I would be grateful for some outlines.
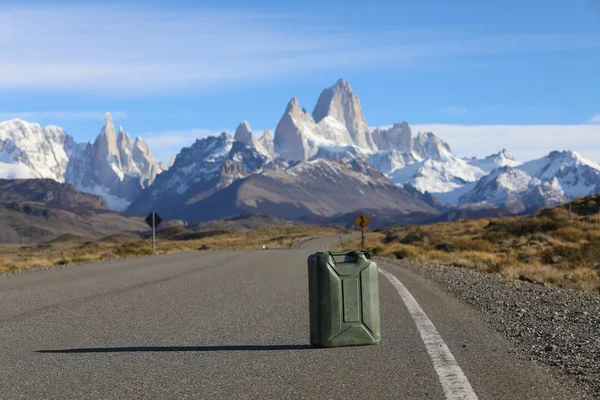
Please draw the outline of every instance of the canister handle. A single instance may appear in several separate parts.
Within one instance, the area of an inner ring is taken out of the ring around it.
[[[333,252],[329,251],[328,253],[333,257],[334,256],[344,256],[353,253],[363,253],[367,259],[371,259],[372,257],[371,253],[367,251],[359,250],[360,251],[341,252]]]

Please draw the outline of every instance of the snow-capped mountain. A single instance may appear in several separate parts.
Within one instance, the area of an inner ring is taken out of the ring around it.
[[[331,117],[324,117],[319,123],[315,122],[314,118],[303,109],[301,109],[297,98],[292,98],[288,104],[284,113],[275,130],[274,145],[277,154],[287,159],[295,161],[303,161],[315,155],[318,151],[320,147],[331,147],[352,145],[353,144],[349,133],[344,125]]]
[[[377,128],[370,132],[362,111],[358,97],[353,92],[349,83],[341,79],[331,87],[322,92],[312,114],[308,114],[300,105],[298,99],[294,98],[289,102],[275,132],[275,151],[283,158],[299,161],[310,159],[325,158],[339,160],[346,158],[361,158],[367,160],[379,170],[400,186],[411,182],[418,190],[433,192],[448,192],[462,187],[466,183],[473,182],[485,174],[479,168],[471,166],[453,154],[449,145],[431,132],[424,132],[414,136],[407,122],[397,123],[388,128]]]
[[[153,184],[126,210],[130,213],[144,215],[153,209],[166,218],[177,218],[192,221],[202,221],[253,212],[288,218],[300,218],[309,220],[330,217],[336,214],[354,211],[360,208],[381,208],[396,216],[412,212],[437,214],[437,210],[407,193],[388,179],[360,157],[332,159],[331,154],[327,157],[314,157],[308,160],[298,161],[282,158],[271,159],[258,151],[259,144],[253,136],[249,124],[245,123],[238,127],[235,138],[226,133],[196,141],[193,145],[182,150],[169,170],[158,176]],[[334,148],[325,146],[317,150],[334,152]]]
[[[516,167],[522,164],[511,156],[506,150],[507,149],[502,149],[499,153],[493,154],[482,159],[478,159],[474,157],[469,159],[464,159],[467,163],[482,170],[487,173],[489,173],[493,170],[497,168],[506,167],[504,166],[512,167]]]
[[[438,137],[432,133],[420,133],[415,137],[411,137],[411,152],[401,152],[394,149],[376,153],[370,156],[369,161],[390,178],[395,183],[402,186],[408,185],[422,193],[429,193],[441,199],[446,203],[455,204],[462,193],[470,189],[472,184],[486,174],[481,169],[471,165],[451,152],[450,147]]]
[[[597,185],[600,179],[600,165],[584,158],[581,154],[573,151],[554,151],[539,159],[527,162],[518,167],[520,169],[534,176],[542,181],[549,182],[556,178],[558,182],[568,198],[573,198],[581,196],[585,196],[596,192]]]
[[[323,90],[312,113],[315,122],[319,123],[329,118],[340,123],[346,128],[345,131],[338,129],[337,124],[325,124],[330,126],[335,130],[331,132],[325,131],[327,138],[339,144],[353,144],[363,149],[376,150],[377,148],[374,144],[367,124],[363,114],[358,96],[354,94],[350,85],[347,81],[340,79],[331,87]],[[343,135],[343,142],[339,140],[338,134]]]
[[[331,87],[323,90],[311,115],[301,107],[298,98],[292,98],[288,104],[285,111],[276,128],[274,142],[275,150],[279,156],[296,161],[303,161],[315,156],[322,148],[321,155],[331,155],[336,159],[340,159],[340,153],[346,152],[351,156],[355,154],[368,154],[381,149],[385,150],[395,148],[390,143],[398,142],[392,137],[395,132],[384,135],[380,129],[376,135],[381,148],[376,144],[364,117],[358,97],[354,94],[350,84],[341,78]]]
[[[459,196],[465,191],[470,189],[472,185],[486,174],[481,169],[471,166],[458,157],[453,156],[443,161],[437,161],[430,158],[426,160],[397,171],[391,175],[391,179],[398,184],[409,184],[418,190],[423,193],[428,192],[432,194],[446,203],[451,204],[455,204]]]
[[[40,178],[49,178],[64,183],[64,176],[67,170],[70,155],[75,149],[75,141],[58,126],[49,126],[42,128],[39,124],[31,123],[18,119],[14,119],[0,123],[0,178],[17,179]]]
[[[556,178],[545,182],[517,168],[506,166],[494,170],[488,175],[479,180],[472,190],[460,197],[461,208],[503,208],[508,209],[515,213],[531,210],[546,206],[553,206],[565,202],[567,198]]]
[[[563,203],[576,197],[583,196],[600,192],[600,165],[584,158],[581,154],[571,151],[554,151],[539,159],[520,164],[504,150],[499,153],[480,160],[468,159],[470,164],[479,166],[483,169],[489,169],[502,164],[502,168],[492,169],[488,176],[483,177],[471,191],[463,195],[459,200],[461,207],[492,207],[507,208],[515,212],[520,212]]]
[[[265,130],[262,137],[258,140],[254,135],[250,125],[247,121],[243,121],[236,129],[233,139],[236,141],[243,143],[256,150],[261,154],[267,157],[271,158],[275,156],[274,144],[270,134],[269,130]]]
[[[411,130],[407,122],[393,124],[393,126],[387,129],[379,128],[375,128],[371,133],[372,140],[377,149],[381,151],[392,150],[396,150],[402,152],[411,152],[414,147],[414,142]]]
[[[116,131],[110,114],[94,143],[77,143],[58,126],[45,127],[19,120],[0,123],[0,178],[48,178],[72,184],[79,190],[103,196],[112,210],[124,210],[141,215],[153,210],[168,218],[207,219],[212,211],[222,217],[226,214],[255,211],[290,218],[331,217],[335,211],[343,215],[374,205],[391,217],[407,212],[437,213],[432,207],[446,210],[451,207],[472,208],[509,209],[516,212],[559,203],[574,197],[600,192],[600,165],[592,162],[575,152],[555,151],[540,159],[521,164],[505,150],[482,159],[458,157],[444,140],[432,132],[413,133],[409,124],[404,122],[370,130],[361,109],[360,102],[349,83],[341,79],[322,92],[312,113],[308,113],[295,97],[288,103],[272,138],[268,130],[258,139],[247,120],[238,126],[233,137],[227,134],[205,138],[184,149],[166,165],[156,162],[148,145],[140,138],[133,139],[121,128]]]
[[[383,150],[370,155],[367,159],[368,162],[381,172],[387,176],[391,175],[397,171],[401,170],[407,167],[424,161],[422,157],[411,151],[387,150]],[[407,175],[412,176],[412,173]]]
[[[413,151],[420,156],[424,158],[428,158],[435,161],[446,161],[454,159],[456,157],[452,152],[450,146],[432,132],[419,132],[413,141]]]
[[[164,163],[155,161],[153,153],[146,142],[139,136],[132,142],[128,133],[124,132],[122,127],[119,127],[119,132],[117,137],[118,147],[120,154],[121,169],[125,173],[139,176],[143,187],[149,186],[157,175],[167,169]]]
[[[547,206],[555,206],[568,201],[568,197],[565,194],[557,179],[552,179],[554,180],[541,182],[542,184],[532,188],[521,196],[524,204],[528,206],[529,210],[534,211],[539,208]]]
[[[16,119],[0,123],[0,177],[12,179],[21,178],[47,178],[71,184],[81,191],[103,196],[109,208],[113,210],[122,211],[138,196],[142,189],[150,185],[156,176],[166,168],[157,164],[148,145],[139,137],[133,141],[121,128],[117,137],[111,115],[107,114],[104,126],[93,144],[87,143],[77,143],[59,127],[49,126],[42,128],[39,124],[31,123]]]
[[[107,113],[103,127],[93,144],[80,145],[69,161],[69,167],[65,175],[67,182],[72,184],[78,189],[84,192],[100,195],[107,201],[107,205],[111,210],[123,211],[138,197],[142,190],[152,184],[157,175],[163,171],[164,167],[157,164],[148,145],[138,136],[133,142],[129,136],[121,127],[117,136],[111,115]]]
[[[414,213],[421,213],[425,215],[437,215],[437,210],[405,192],[368,164],[359,159],[334,160],[322,159],[293,162],[279,158],[265,164],[262,170],[237,180],[222,190],[216,191],[196,202],[187,202],[177,209],[182,218],[192,221],[204,221],[216,218],[222,218],[251,213],[263,214],[290,219],[299,219],[308,222],[319,222],[335,216],[353,212],[359,209],[384,211],[396,217]]]
[[[218,136],[211,136],[201,140],[197,140],[192,146],[185,148],[178,154],[172,167],[167,171],[159,175],[153,184],[140,195],[130,206],[127,211],[134,214],[144,215],[153,210],[159,212],[164,218],[181,218],[182,209],[209,196],[213,193],[230,185],[235,181],[261,170],[268,158],[246,144],[239,141],[234,141],[233,137],[226,132]]]
[[[376,128],[372,133],[373,140],[381,150],[369,155],[368,161],[397,184],[418,191],[422,194],[428,193],[442,199],[445,203],[455,204],[463,193],[471,189],[472,185],[480,178],[485,175],[484,171],[453,154],[449,145],[432,132],[421,132],[414,136],[409,126],[405,121],[386,129]]]
[[[264,151],[264,155],[265,154],[269,156],[274,157],[276,156],[275,147],[274,141],[269,130],[265,129],[262,136],[259,140],[259,143]]]
[[[354,159],[334,160],[320,158],[292,164],[266,167],[263,172],[241,181],[236,189],[247,210],[254,208],[261,212],[269,212],[269,209],[277,209],[281,217],[292,210],[296,218],[316,216],[329,217],[354,211],[360,209],[390,210],[397,215],[418,212],[437,214],[435,209],[405,192],[370,165],[359,158]]]

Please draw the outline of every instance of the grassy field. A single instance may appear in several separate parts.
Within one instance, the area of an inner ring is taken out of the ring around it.
[[[600,293],[600,224],[586,212],[595,202],[579,199],[576,207],[585,207],[585,216],[576,214],[574,204],[571,213],[565,212],[565,208],[540,210],[535,216],[461,221],[422,226],[402,226],[378,230],[366,238],[365,248],[376,255],[402,259],[413,259],[440,265],[450,265],[481,270],[511,278],[551,284],[564,287]],[[346,242],[344,248],[360,248],[360,240]]]
[[[450,265],[480,270],[510,278],[550,284],[570,288],[600,293],[600,196],[593,196],[573,201],[570,207],[544,209],[533,216],[460,221],[418,226],[401,226],[377,230],[367,235],[365,247],[376,255],[402,259],[412,259],[442,265]],[[64,235],[49,242],[30,245],[0,245],[0,273],[30,269],[132,257],[152,254],[151,239],[142,239],[136,236],[123,234],[110,236],[97,240],[74,235]],[[307,226],[274,226],[239,232],[221,229],[209,229],[193,231],[179,227],[168,228],[158,233],[156,254],[198,250],[260,249],[262,245],[273,246],[286,246],[307,236],[341,235],[341,231],[330,228]],[[360,248],[360,239],[344,243],[346,249]]]
[[[0,273],[55,266],[118,259],[152,254],[151,239],[144,239],[131,235],[115,235],[96,240],[73,235],[64,235],[53,241],[31,245],[0,245]],[[168,228],[158,234],[156,253],[161,254],[199,250],[226,250],[259,249],[264,245],[271,246],[287,246],[300,239],[310,236],[340,235],[340,231],[334,229],[311,226],[281,226],[261,228],[249,231],[234,232],[225,230],[190,231],[177,228]]]

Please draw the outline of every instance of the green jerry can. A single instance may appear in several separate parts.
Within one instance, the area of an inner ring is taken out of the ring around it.
[[[312,345],[320,347],[331,347],[375,344],[380,341],[379,289],[378,284],[378,269],[376,263],[371,260],[369,253],[358,251],[353,251],[346,253],[319,252],[309,256],[308,263],[309,314],[310,318],[310,341]]]

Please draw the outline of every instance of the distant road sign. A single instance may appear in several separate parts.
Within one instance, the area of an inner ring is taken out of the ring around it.
[[[156,212],[151,212],[146,218],[145,220],[148,225],[152,228],[152,249],[154,253],[156,249],[156,227],[161,223],[162,219]]]
[[[363,229],[368,225],[370,221],[368,217],[364,214],[361,211],[354,221],[354,224],[362,229]]]
[[[146,218],[145,220],[148,225],[152,228],[152,227],[156,228],[161,223],[162,219],[157,213],[153,212],[151,212]],[[154,222],[154,227],[153,225]],[[154,219],[153,217],[154,215]]]

